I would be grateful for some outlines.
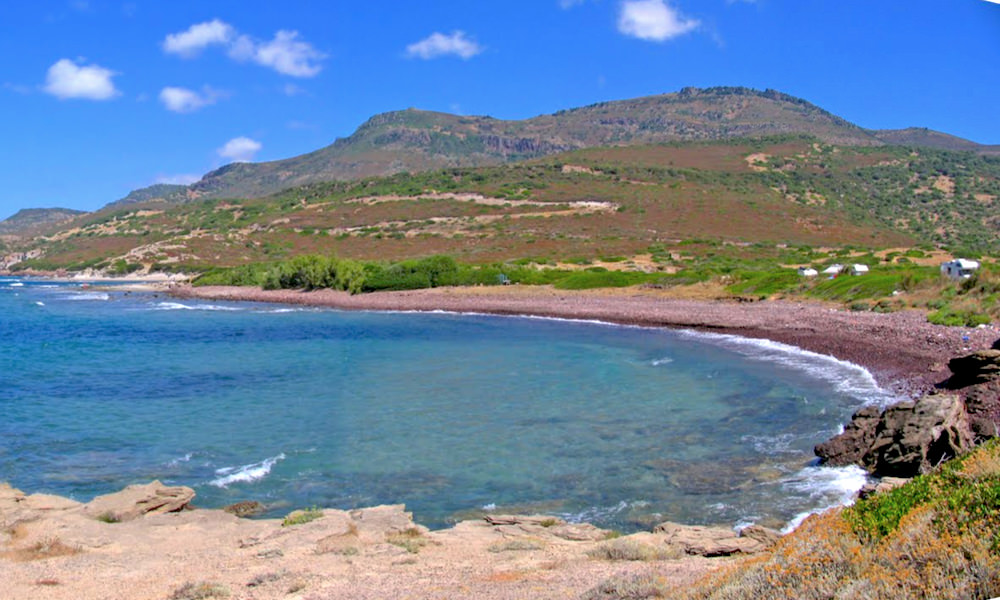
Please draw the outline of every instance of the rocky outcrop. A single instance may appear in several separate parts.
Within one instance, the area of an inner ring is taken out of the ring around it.
[[[928,471],[941,462],[971,449],[975,443],[976,435],[964,404],[959,397],[949,394],[927,395],[917,401],[903,402],[888,408],[875,418],[871,410],[859,411],[843,433],[816,448],[816,452],[825,464],[842,465],[858,463],[875,476],[911,477]]]
[[[178,512],[190,508],[190,503],[196,495],[193,489],[181,486],[173,487],[164,486],[159,480],[146,484],[129,486],[120,492],[97,497],[85,505],[84,511],[95,518],[117,522],[127,522],[151,514]]]
[[[671,546],[679,547],[685,554],[709,557],[730,556],[736,554],[752,554],[761,552],[775,544],[781,536],[778,532],[758,526],[752,526],[744,529],[737,533],[731,529],[716,527],[688,526],[668,522],[655,526],[653,533],[664,537],[664,543]]]
[[[863,456],[868,452],[875,440],[875,433],[880,421],[881,412],[876,406],[866,406],[856,412],[842,433],[815,447],[815,452],[822,462],[831,466],[843,466],[860,463]]]
[[[596,541],[606,539],[608,532],[587,523],[570,523],[558,518],[541,515],[530,516],[512,515],[488,515],[483,518],[487,523],[499,531],[510,534],[523,534],[551,536],[570,541]]]
[[[904,485],[911,479],[894,477],[885,477],[879,480],[867,483],[858,491],[858,497],[863,499],[876,494],[885,493]]]
[[[975,439],[964,404],[956,395],[941,394],[926,396],[915,402],[904,402],[888,408],[882,415],[875,441],[869,451],[862,458],[862,466],[880,476],[911,477],[928,471],[945,460],[970,450],[974,445]]]
[[[963,356],[954,358],[949,361],[948,366],[953,374],[948,383],[949,387],[955,389],[971,385],[975,385],[1000,379],[1000,349],[996,348],[1000,341],[997,342],[992,349],[982,350]]]
[[[263,513],[266,509],[260,502],[254,501],[242,501],[223,507],[223,511],[234,515],[241,518],[245,518],[255,516]]]

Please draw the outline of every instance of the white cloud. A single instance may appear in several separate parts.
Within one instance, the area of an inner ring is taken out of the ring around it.
[[[563,9],[569,9],[582,4],[587,0],[559,0],[559,6]]]
[[[205,48],[214,45],[225,47],[228,55],[235,60],[252,62],[272,69],[282,74],[295,77],[314,77],[323,69],[319,63],[327,56],[310,44],[300,39],[298,31],[279,30],[271,41],[264,42],[256,40],[249,35],[241,34],[232,26],[222,21],[216,19],[193,25],[185,31],[167,36],[163,43],[163,51],[187,58],[192,58]]]
[[[108,69],[95,65],[84,66],[68,59],[60,59],[48,69],[44,91],[61,99],[70,99],[75,98],[95,100],[108,100],[121,94],[115,87],[112,78],[116,73]]]
[[[215,103],[221,97],[221,93],[207,86],[200,93],[186,88],[169,86],[163,88],[158,96],[160,100],[168,110],[180,113],[190,113]]]
[[[249,138],[241,136],[230,140],[222,147],[217,150],[219,156],[237,162],[249,162],[262,147],[261,143]]]
[[[306,89],[294,84],[290,83],[286,83],[281,89],[282,93],[290,97],[306,94],[308,93]]]
[[[317,50],[310,44],[299,39],[298,31],[279,30],[272,41],[264,43],[255,43],[245,36],[241,36],[237,43],[231,50],[230,55],[238,59],[246,57],[260,65],[271,68],[280,73],[286,75],[303,78],[313,77],[319,73],[322,67],[317,63],[326,56]]]
[[[176,175],[161,175],[156,177],[153,184],[189,185],[198,181],[201,179],[201,175],[189,174],[178,174]]]
[[[699,21],[682,17],[678,12],[663,0],[627,0],[622,4],[618,22],[618,29],[623,34],[647,41],[663,42],[687,33],[701,25]]]
[[[236,35],[235,29],[230,25],[218,19],[193,25],[183,32],[167,35],[163,43],[163,48],[165,52],[178,55],[184,58],[192,58],[205,48],[212,45],[229,45]]]
[[[452,55],[467,60],[481,53],[485,49],[473,40],[469,39],[463,31],[455,31],[450,35],[446,35],[436,32],[425,39],[407,46],[406,52],[407,56],[412,58],[431,59]]]

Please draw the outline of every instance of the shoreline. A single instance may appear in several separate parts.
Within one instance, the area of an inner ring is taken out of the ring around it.
[[[708,527],[677,526],[684,535],[657,530],[630,534],[616,542],[608,532],[543,516],[493,516],[488,520],[463,521],[450,528],[431,531],[414,522],[403,506],[363,508],[351,511],[323,509],[317,521],[286,528],[279,519],[240,519],[218,508],[151,514],[128,522],[106,520],[98,498],[85,505],[57,496],[26,495],[0,483],[0,517],[9,527],[0,530],[0,563],[8,568],[11,590],[20,597],[84,600],[104,598],[109,591],[119,598],[169,597],[190,585],[215,585],[233,597],[319,599],[400,597],[551,598],[577,596],[615,578],[655,577],[681,587],[735,559],[696,557],[680,538]],[[448,288],[355,295],[325,290],[310,292],[245,288],[136,283],[107,289],[162,294],[183,299],[273,303],[344,310],[436,312],[555,318],[633,326],[681,329],[775,341],[858,365],[870,372],[884,390],[915,396],[948,378],[947,361],[954,356],[990,346],[999,334],[995,325],[973,329],[931,325],[920,311],[884,314],[848,312],[824,304],[777,301],[745,302],[672,298],[661,290],[626,289],[565,292],[546,287]],[[604,548],[646,553],[641,561],[604,559]],[[742,543],[730,531],[715,529],[727,544]],[[429,579],[436,581],[436,588],[418,593]]]
[[[817,302],[702,300],[676,298],[663,291],[631,288],[578,291],[564,291],[545,286],[442,288],[354,295],[331,290],[301,291],[218,286],[195,287],[183,285],[161,290],[179,299],[274,303],[348,310],[443,312],[508,316],[544,317],[672,329],[686,329],[775,341],[858,365],[869,371],[882,388],[902,397],[911,397],[931,391],[951,376],[946,363],[955,356],[990,347],[1000,334],[996,325],[973,328],[939,326],[927,322],[924,312],[911,310],[892,313],[852,312]]]

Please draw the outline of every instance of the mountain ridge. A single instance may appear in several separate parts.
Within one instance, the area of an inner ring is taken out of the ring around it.
[[[35,230],[63,223],[81,215],[87,214],[86,211],[54,207],[56,208],[34,208],[22,209],[13,215],[0,221],[0,235],[21,235],[29,233]]]
[[[804,99],[770,89],[762,91],[744,87],[687,88],[671,93],[600,102],[519,120],[504,120],[486,116],[465,116],[411,108],[372,115],[351,134],[317,150],[289,158],[260,163],[232,163],[207,173],[177,198],[259,197],[291,187],[335,179],[353,180],[373,176],[455,167],[490,166],[596,146],[715,140],[787,134],[808,134],[828,143],[853,146],[908,145],[977,152],[987,154],[1000,153],[1000,146],[987,146],[924,128],[896,130],[867,130]]]
[[[806,100],[776,90],[729,86],[706,88],[686,87],[676,92],[619,100],[604,101],[519,120],[506,120],[485,116],[466,116],[411,108],[372,115],[351,134],[317,150],[288,158],[259,163],[235,162],[210,171],[192,185],[157,184],[136,190],[100,209],[114,209],[144,203],[173,204],[199,199],[224,198],[259,198],[292,187],[333,180],[353,180],[406,172],[415,173],[444,168],[493,166],[593,147],[753,138],[800,133],[834,145],[865,146],[900,145],[973,152],[984,155],[1000,155],[1000,146],[988,146],[925,128],[874,130],[862,128]]]

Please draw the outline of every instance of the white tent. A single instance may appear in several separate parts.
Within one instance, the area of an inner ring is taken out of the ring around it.
[[[980,262],[972,260],[960,258],[943,263],[940,268],[941,273],[954,279],[966,279],[971,277],[974,272],[980,268]]]

